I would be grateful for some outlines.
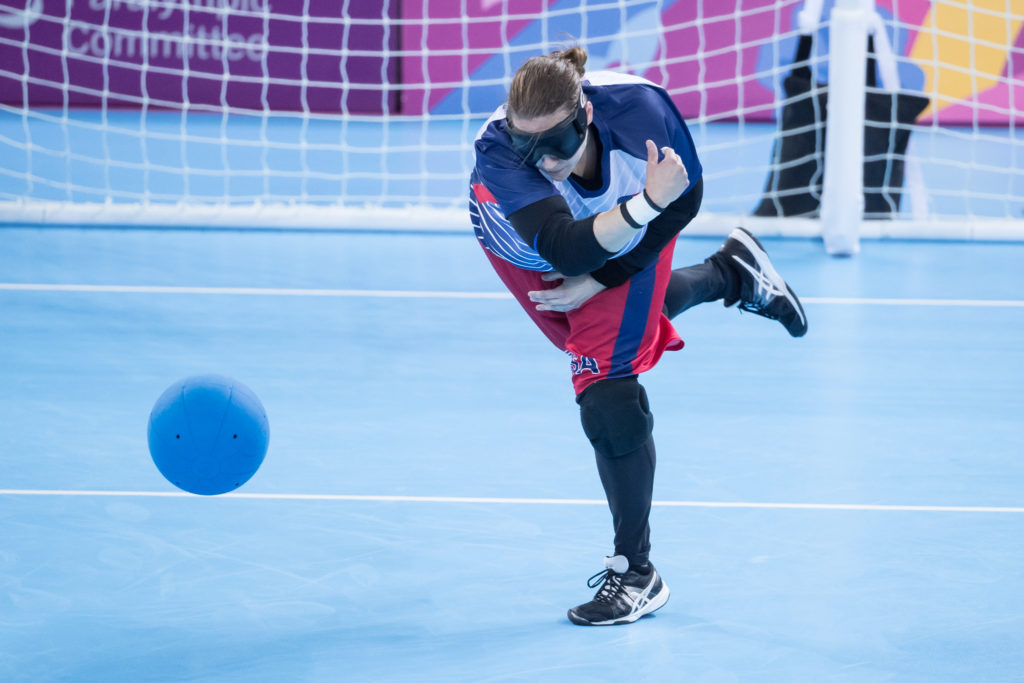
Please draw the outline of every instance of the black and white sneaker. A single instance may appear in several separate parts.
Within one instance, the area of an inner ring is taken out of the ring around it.
[[[606,569],[588,579],[588,586],[592,588],[604,581],[593,600],[568,610],[568,617],[574,624],[598,626],[631,623],[663,606],[668,600],[670,592],[668,587],[662,580],[652,564],[648,564],[649,571],[643,574],[629,567],[627,559],[622,555],[604,558]]]
[[[740,298],[724,301],[727,307],[739,302],[740,309],[780,322],[793,337],[801,337],[807,332],[807,320],[799,300],[793,291],[774,269],[761,243],[748,231],[742,228],[735,228],[719,250],[735,266],[742,279]]]

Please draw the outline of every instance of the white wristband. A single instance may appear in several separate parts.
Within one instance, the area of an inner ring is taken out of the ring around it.
[[[636,229],[641,228],[659,215],[661,211],[657,210],[651,202],[645,196],[643,192],[641,192],[620,205],[622,215],[626,222]]]

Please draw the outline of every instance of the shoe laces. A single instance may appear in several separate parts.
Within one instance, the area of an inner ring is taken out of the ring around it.
[[[777,312],[770,311],[767,303],[759,303],[747,301],[741,301],[738,306],[738,309],[743,310],[760,315],[763,317],[773,320],[779,320],[780,314]]]
[[[609,603],[613,601],[623,589],[622,575],[608,568],[599,572],[588,579],[587,586],[593,588],[603,581],[603,584],[594,598],[596,602]]]

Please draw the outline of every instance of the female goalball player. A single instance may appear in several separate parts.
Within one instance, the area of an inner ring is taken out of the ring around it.
[[[654,367],[664,351],[680,349],[684,344],[668,319],[697,304],[718,300],[782,323],[792,336],[803,336],[808,326],[797,296],[774,270],[761,244],[746,230],[735,228],[720,249],[699,265],[671,270],[676,235],[697,215],[702,195],[701,166],[686,124],[664,89],[642,78],[608,72],[585,73],[586,50],[576,47],[529,59],[514,75],[507,101],[488,119],[475,140],[476,164],[471,176],[470,212],[475,232],[499,277],[546,336],[568,355],[583,428],[595,451],[597,466],[613,518],[615,553],[588,585],[603,583],[592,600],[569,610],[568,618],[579,625],[627,624],[662,607],[670,591],[650,561],[649,521],[655,465],[652,413],[637,375]]]

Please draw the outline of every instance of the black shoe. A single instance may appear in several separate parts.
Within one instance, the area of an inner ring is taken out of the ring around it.
[[[606,569],[588,579],[588,586],[594,589],[603,579],[603,583],[593,600],[568,610],[568,620],[579,625],[613,625],[630,623],[662,607],[668,601],[670,590],[650,563],[648,573],[643,574],[628,567],[628,562],[623,555],[605,558]]]
[[[742,283],[739,301],[739,308],[773,320],[779,321],[793,337],[801,337],[807,332],[807,321],[799,300],[793,291],[774,269],[761,243],[748,231],[742,228],[735,228],[720,249],[741,276]],[[735,298],[724,302],[727,307],[737,303]]]

